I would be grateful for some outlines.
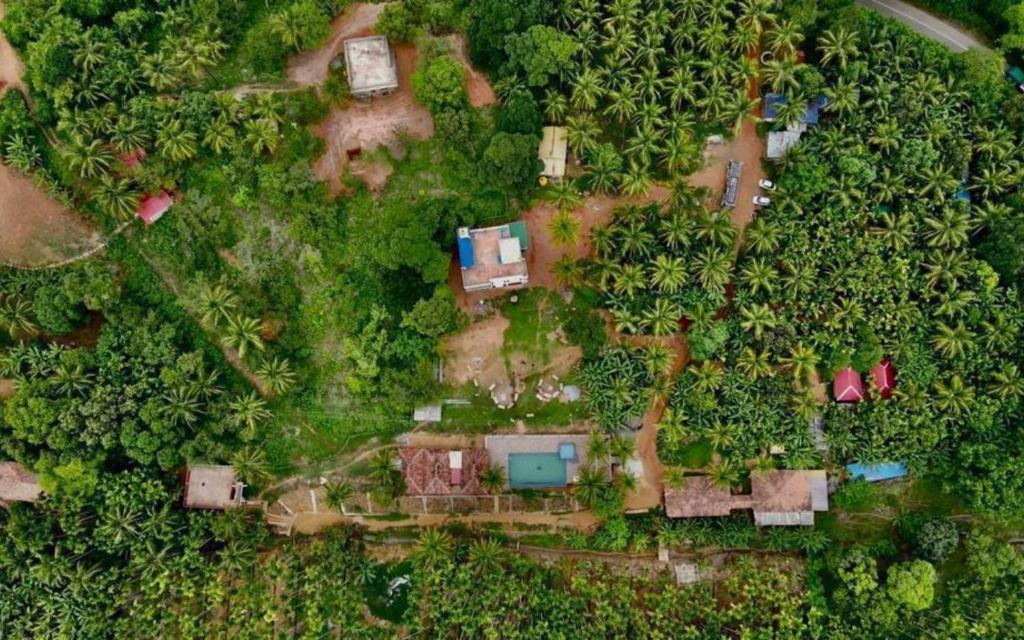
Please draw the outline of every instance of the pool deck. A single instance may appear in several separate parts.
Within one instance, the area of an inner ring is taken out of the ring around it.
[[[525,453],[549,453],[557,455],[560,443],[571,443],[576,446],[577,456],[577,462],[566,461],[566,479],[569,484],[575,483],[578,477],[578,469],[585,463],[588,450],[589,435],[581,434],[545,434],[541,435],[489,435],[485,437],[485,447],[488,452],[491,464],[502,467],[508,477],[508,454]]]

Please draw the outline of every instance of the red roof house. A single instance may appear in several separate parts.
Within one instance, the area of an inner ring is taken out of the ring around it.
[[[127,169],[133,169],[141,164],[142,160],[144,160],[147,154],[143,148],[139,148],[127,153],[118,155],[118,159]]]
[[[452,450],[403,447],[398,452],[407,495],[475,495],[486,493],[480,485],[480,477],[489,464],[489,456],[485,449],[472,449]]]
[[[138,216],[142,219],[145,224],[150,225],[157,221],[170,207],[173,203],[172,196],[165,191],[161,191],[160,195],[154,196],[149,194],[145,194],[140,202],[138,209]]]
[[[887,359],[883,359],[879,364],[872,368],[870,373],[876,389],[883,398],[890,399],[895,383],[895,371],[891,361]]]
[[[833,384],[833,393],[836,401],[855,403],[861,401],[864,397],[864,390],[860,374],[850,366],[837,372]]]

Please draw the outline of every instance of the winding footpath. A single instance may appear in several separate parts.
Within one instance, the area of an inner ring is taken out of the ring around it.
[[[940,43],[955,52],[960,53],[972,48],[987,48],[974,35],[914,6],[900,0],[856,0],[859,5],[894,19],[905,24],[915,31],[924,36]]]

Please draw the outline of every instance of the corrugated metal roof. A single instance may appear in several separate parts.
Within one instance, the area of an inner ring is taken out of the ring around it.
[[[467,228],[461,228],[458,232],[457,241],[460,265],[462,269],[468,269],[474,267],[476,263],[472,241]]]

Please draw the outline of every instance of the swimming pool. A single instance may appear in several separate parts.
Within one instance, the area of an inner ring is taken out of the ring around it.
[[[556,453],[510,453],[508,457],[508,480],[511,488],[539,488],[562,487],[566,486],[567,480],[566,462]]]

